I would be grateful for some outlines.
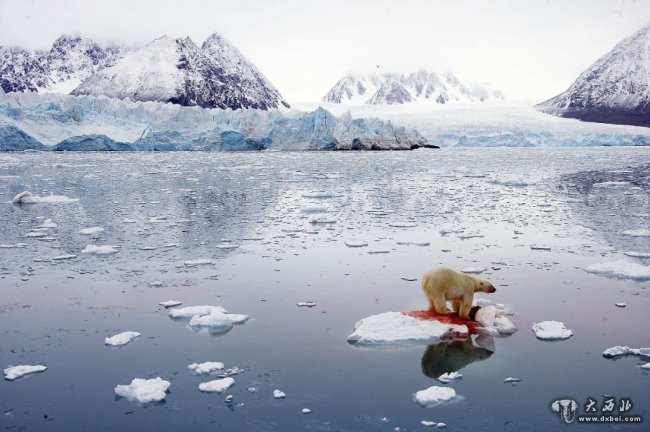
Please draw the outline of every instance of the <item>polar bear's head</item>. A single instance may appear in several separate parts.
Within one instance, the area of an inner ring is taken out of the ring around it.
[[[496,289],[491,282],[485,279],[479,278],[474,276],[468,275],[473,281],[474,285],[474,292],[495,293]]]

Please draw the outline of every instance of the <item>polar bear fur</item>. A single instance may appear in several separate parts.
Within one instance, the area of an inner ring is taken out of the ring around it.
[[[429,302],[429,311],[434,311],[438,314],[445,315],[453,312],[447,306],[447,301],[451,301],[452,305],[453,311],[457,311],[460,318],[465,320],[469,320],[469,314],[473,301],[474,293],[478,292],[491,293],[497,291],[490,281],[466,274],[457,272],[448,268],[442,267],[425,273],[422,279],[422,289]]]

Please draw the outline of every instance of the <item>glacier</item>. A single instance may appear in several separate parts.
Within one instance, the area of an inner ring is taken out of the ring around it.
[[[8,93],[0,92],[0,151],[52,150],[56,151],[228,151],[277,150],[401,150],[429,146],[418,132],[375,118],[353,118],[348,112],[337,117],[320,107],[308,112],[294,110],[218,109],[187,107],[169,103],[122,100],[100,96],[77,96],[51,93],[43,94],[26,92]]]

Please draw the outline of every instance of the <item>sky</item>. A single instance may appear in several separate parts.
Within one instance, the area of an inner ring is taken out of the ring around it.
[[[440,72],[451,71],[463,81],[489,84],[503,91],[509,99],[539,101],[547,99],[565,90],[579,74],[623,39],[650,22],[650,0],[346,0],[257,0],[192,0],[180,1],[158,0],[103,0],[83,1],[61,0],[0,0],[0,45],[19,46],[30,49],[48,49],[60,34],[77,34],[92,38],[99,42],[141,46],[160,36],[181,37],[189,36],[198,44],[215,31],[228,39],[254,63],[290,103],[316,102],[346,73],[377,71],[409,73],[423,68]]]

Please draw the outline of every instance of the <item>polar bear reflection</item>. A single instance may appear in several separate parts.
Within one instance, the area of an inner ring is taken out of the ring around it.
[[[493,338],[485,335],[480,335],[474,339],[458,340],[447,342],[442,342],[428,346],[421,360],[422,370],[425,376],[435,379],[446,373],[455,372],[474,362],[488,359],[495,351]]]

